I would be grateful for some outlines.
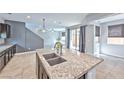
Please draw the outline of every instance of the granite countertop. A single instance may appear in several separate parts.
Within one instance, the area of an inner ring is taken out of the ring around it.
[[[37,52],[37,53],[40,58],[41,61],[49,77],[49,78],[54,79],[59,79],[63,78],[64,79],[69,78],[71,79],[78,78],[85,74],[90,70],[103,61],[103,59],[90,55],[82,53],[79,52],[74,50],[66,49],[63,50],[63,54],[60,56],[63,58],[67,60],[68,61],[59,64],[53,65],[55,66],[50,66],[46,60],[44,59],[43,54],[55,53],[55,51],[51,49],[39,49],[35,51]]]
[[[49,77],[49,78],[54,79],[65,79],[67,78],[72,79],[81,77],[83,75],[100,63],[104,60],[90,55],[78,52],[73,50],[65,49],[63,51],[63,55],[60,57],[62,57],[68,61],[52,66],[50,66],[46,61],[42,55],[45,54],[53,53],[56,51],[49,49],[39,49],[33,52],[19,53],[18,53],[14,56],[2,71],[1,70],[0,77],[2,79],[12,79],[10,78],[17,79],[15,78],[20,79],[18,78],[23,79],[21,78],[34,79],[32,78],[36,79],[37,78],[36,73],[36,52],[40,58],[40,59],[42,62]],[[5,49],[11,47],[11,45],[7,45],[9,46],[3,49]]]
[[[15,44],[2,44],[4,45],[0,45],[0,53],[9,48],[13,46]]]
[[[18,53],[14,55],[14,56],[10,61],[0,73],[0,79],[37,79],[36,72],[36,52],[34,51],[30,52]]]

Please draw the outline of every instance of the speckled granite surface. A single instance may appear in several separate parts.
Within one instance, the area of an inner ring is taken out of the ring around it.
[[[49,49],[38,49],[37,51],[36,49],[38,56],[39,56],[41,61],[44,66],[47,73],[49,77],[50,78],[55,79],[59,79],[64,78],[64,79],[68,78],[72,79],[81,77],[83,75],[93,68],[94,67],[103,61],[104,60],[90,55],[78,52],[79,51],[65,49],[63,50],[63,54],[60,56],[62,57],[67,60],[67,61],[60,64],[54,65],[55,66],[50,66],[47,61],[46,61],[42,55],[45,54],[53,53],[56,51]]]
[[[78,78],[89,71],[91,69],[98,64],[103,61],[103,60],[92,56],[75,51],[66,49],[64,50],[63,51],[63,55],[60,57],[62,57],[67,60],[67,61],[60,64],[54,65],[55,66],[50,66],[46,61],[42,55],[44,54],[53,53],[54,51],[55,50],[45,49],[41,49],[31,52],[21,53],[17,53],[10,61],[6,66],[0,73],[0,78],[3,79],[35,79],[37,78],[36,71],[36,51],[45,68],[49,77],[55,79],[59,79],[63,78],[64,79],[68,78],[72,79],[74,78]]]

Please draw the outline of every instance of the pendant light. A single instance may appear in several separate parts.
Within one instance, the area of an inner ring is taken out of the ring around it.
[[[46,32],[45,23],[45,19],[43,17],[43,28],[42,32]]]
[[[45,25],[45,18],[42,19],[43,23],[42,28],[40,26],[39,31],[44,32],[46,32],[47,31]]]

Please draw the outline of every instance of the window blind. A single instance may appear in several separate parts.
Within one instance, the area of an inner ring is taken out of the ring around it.
[[[116,25],[108,26],[108,37],[124,37],[124,24],[119,24],[121,25]]]
[[[100,37],[100,27],[99,26],[95,26],[95,36]]]

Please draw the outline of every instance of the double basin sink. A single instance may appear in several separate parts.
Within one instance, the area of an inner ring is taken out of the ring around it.
[[[61,63],[66,62],[66,60],[58,55],[54,53],[49,53],[51,54],[44,54],[43,56],[50,66],[53,66]]]

